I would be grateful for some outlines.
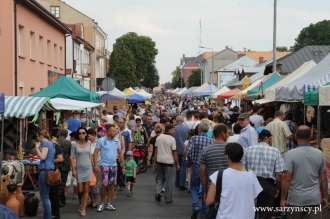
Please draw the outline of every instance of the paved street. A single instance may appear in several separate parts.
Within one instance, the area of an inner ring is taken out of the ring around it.
[[[100,219],[107,218],[134,219],[159,219],[166,218],[185,219],[190,218],[191,210],[190,194],[186,191],[181,191],[175,187],[173,193],[173,203],[169,204],[165,203],[163,198],[161,203],[155,202],[155,181],[152,169],[148,169],[147,173],[141,173],[137,175],[137,183],[134,185],[132,197],[126,197],[126,191],[117,191],[116,197],[112,203],[117,210],[113,212],[109,211],[99,212],[93,209],[87,209],[87,216],[84,218],[96,218]],[[61,218],[70,219],[81,218],[77,211],[78,209],[78,200],[72,200],[72,189],[70,189],[70,193],[68,197],[67,205],[63,208],[61,208]],[[42,210],[42,203],[39,204],[38,218],[42,218],[43,211]],[[28,218],[27,216],[22,218]]]

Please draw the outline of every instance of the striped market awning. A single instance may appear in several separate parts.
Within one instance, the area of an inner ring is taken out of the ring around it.
[[[13,117],[21,119],[32,116],[38,113],[42,109],[48,111],[58,111],[50,104],[49,99],[48,97],[38,97],[16,96],[6,96],[5,99],[5,114],[4,114],[6,118],[11,118]]]

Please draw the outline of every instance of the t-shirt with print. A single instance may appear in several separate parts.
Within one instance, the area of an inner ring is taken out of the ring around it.
[[[119,150],[121,149],[121,145],[119,139],[115,138],[111,139],[113,140],[108,139],[108,137],[103,137],[98,140],[98,142],[96,148],[100,149],[100,157],[99,166],[105,166],[112,167],[117,166],[117,162],[116,159],[118,151]]]
[[[133,159],[129,160],[127,160],[129,159],[125,160],[126,176],[126,177],[130,177],[134,176],[134,168],[137,168],[137,164],[136,163]]]
[[[223,171],[222,184],[222,189],[221,193],[220,204],[217,215],[216,219],[229,218],[237,219],[246,218],[251,218],[251,219],[255,217],[254,200],[263,189],[260,185],[256,176],[252,171],[238,171],[231,168],[227,168],[227,169]],[[216,185],[217,181],[218,171],[217,171],[210,176],[210,180]]]

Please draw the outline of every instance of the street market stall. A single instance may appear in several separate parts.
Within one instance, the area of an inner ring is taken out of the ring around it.
[[[217,98],[224,99],[228,99],[234,96],[237,96],[241,90],[237,88],[234,89],[229,91],[221,94],[217,96]]]
[[[137,94],[135,94],[131,95],[128,99],[128,103],[145,103],[145,102],[147,98],[146,98],[141,95]]]
[[[210,85],[206,87],[206,88],[201,91],[197,93],[197,96],[201,97],[212,96],[212,94],[216,93],[219,89],[214,84],[210,84]]]
[[[219,89],[219,90],[212,94],[212,98],[216,99],[218,96],[219,95],[226,92],[230,91],[230,89],[228,87],[224,86],[223,87]]]

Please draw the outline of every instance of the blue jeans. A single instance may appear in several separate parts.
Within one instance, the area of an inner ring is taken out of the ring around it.
[[[192,207],[193,211],[198,208],[198,209],[200,209],[200,215],[203,216],[204,216],[207,214],[208,208],[204,200],[204,194],[203,190],[201,194],[202,196],[202,206],[201,210],[199,204],[199,199],[200,181],[200,164],[193,164],[192,166],[192,170],[190,186],[190,190],[192,201]]]
[[[40,171],[39,173],[39,177],[38,181],[40,197],[42,201],[44,212],[44,219],[52,219],[51,204],[50,200],[49,195],[50,186],[46,185],[46,171]]]
[[[176,174],[175,185],[182,187],[185,187],[186,179],[186,164],[183,160],[183,155],[178,155],[178,159],[180,167],[180,170],[176,170]]]

